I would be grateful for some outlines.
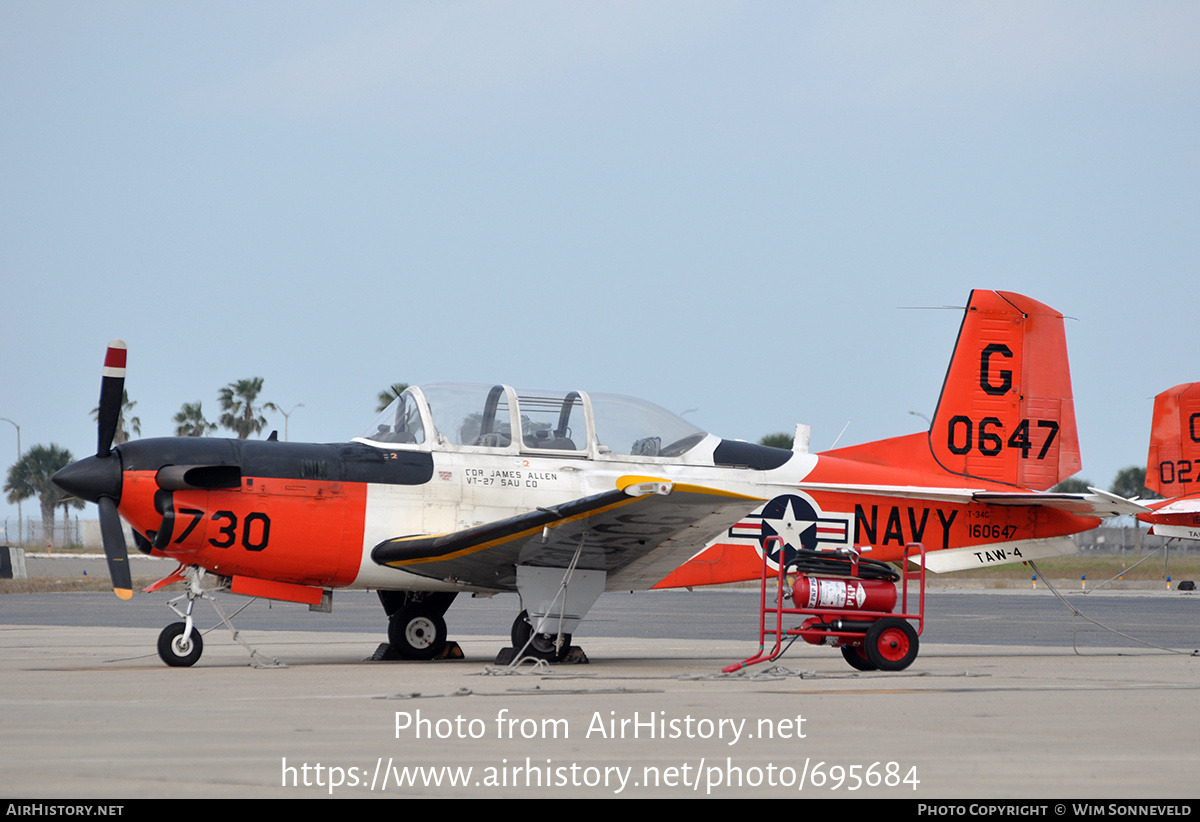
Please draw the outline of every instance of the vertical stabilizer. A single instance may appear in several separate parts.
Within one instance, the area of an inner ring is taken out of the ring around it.
[[[941,467],[956,474],[1043,491],[1080,470],[1080,457],[1063,320],[1061,313],[1024,296],[1013,293],[975,290],[971,295],[929,434],[930,449]]]
[[[1179,497],[1200,493],[1200,482],[1196,481],[1200,469],[1200,382],[1175,386],[1157,395],[1155,399],[1145,481],[1146,487],[1165,497]]]

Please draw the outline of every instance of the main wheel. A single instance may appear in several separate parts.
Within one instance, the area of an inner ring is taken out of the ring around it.
[[[846,662],[852,667],[860,671],[872,671],[877,670],[877,666],[867,658],[864,646],[860,645],[855,646],[847,645],[841,645],[841,652]]]
[[[570,647],[572,638],[571,634],[564,634],[561,648],[556,647],[554,643],[557,635],[541,634],[534,634],[531,643],[529,638],[533,632],[526,611],[522,611],[513,622],[510,636],[514,650],[520,652],[524,647],[526,655],[552,662],[562,661]],[[528,642],[529,648],[525,647]]]
[[[435,657],[446,647],[447,631],[445,622],[441,615],[418,604],[410,604],[403,607],[390,617],[388,631],[389,642],[402,658],[412,660],[427,660]]]
[[[874,623],[865,635],[865,649],[867,657],[880,671],[898,671],[906,668],[917,658],[919,643],[916,632],[908,621],[894,617],[886,617]]]
[[[185,642],[183,636],[186,626],[184,622],[176,622],[165,627],[158,637],[157,648],[160,657],[170,667],[188,667],[194,665],[201,656],[203,648],[202,638],[198,629],[194,627],[189,638]]]

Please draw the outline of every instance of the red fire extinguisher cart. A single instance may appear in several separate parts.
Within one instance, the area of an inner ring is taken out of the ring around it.
[[[782,559],[785,545],[781,537],[773,536],[764,541],[760,612],[760,647],[756,655],[722,669],[728,673],[755,664],[776,659],[784,652],[784,637],[800,638],[811,644],[839,647],[847,663],[858,670],[900,671],[915,661],[924,624],[925,586],[925,546],[916,542],[905,547],[900,571],[883,562],[861,558],[857,552],[799,550],[789,562],[780,561],[775,572],[768,567],[772,549]],[[785,615],[806,617],[798,627],[783,628]],[[768,600],[768,581],[775,579],[777,589],[773,600]],[[918,610],[909,611],[911,581]],[[910,571],[909,558],[919,555],[919,569]],[[900,612],[895,611],[897,603],[896,582],[901,583]],[[774,635],[774,645],[769,654],[766,650],[768,637]],[[795,583],[787,582],[794,575]]]

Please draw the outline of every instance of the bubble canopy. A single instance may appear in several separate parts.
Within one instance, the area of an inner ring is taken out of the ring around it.
[[[382,446],[403,446],[474,451],[550,452],[588,457],[609,454],[631,457],[669,458],[682,456],[706,438],[705,432],[675,414],[653,403],[627,396],[579,391],[518,390],[509,386],[442,382],[409,387],[374,419],[373,425],[356,440]]]

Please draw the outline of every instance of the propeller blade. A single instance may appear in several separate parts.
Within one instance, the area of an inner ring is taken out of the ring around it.
[[[102,373],[102,381],[98,413],[98,440],[97,457],[104,457],[109,454],[118,425],[124,394],[124,384],[127,352],[126,345],[121,339],[109,341]]]
[[[132,597],[132,582],[123,530],[116,503],[109,497],[103,495],[98,501],[102,539],[107,560],[114,592],[120,599],[127,600]]]

